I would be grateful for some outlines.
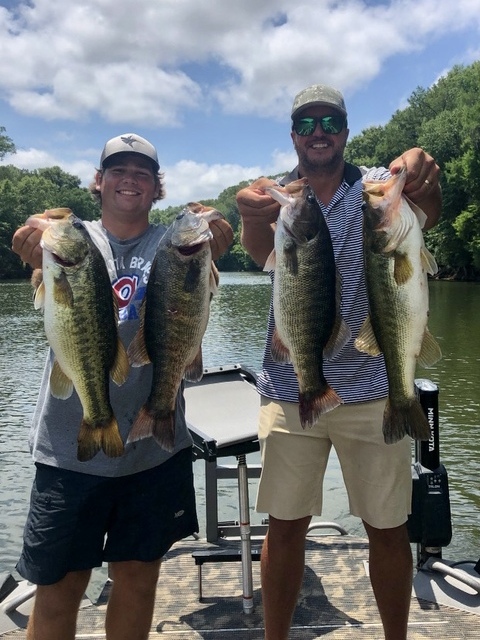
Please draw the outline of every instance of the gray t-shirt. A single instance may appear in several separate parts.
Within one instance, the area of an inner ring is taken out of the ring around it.
[[[49,350],[34,414],[29,441],[34,461],[59,468],[108,477],[128,475],[154,467],[162,463],[180,450],[191,445],[191,438],[186,426],[183,393],[179,393],[177,400],[175,449],[170,453],[162,449],[152,437],[126,445],[124,454],[117,458],[109,458],[101,450],[91,461],[81,462],[77,460],[77,439],[83,412],[80,401],[75,391],[68,400],[55,399],[50,393],[49,380],[54,354]],[[139,326],[139,307],[145,295],[150,268],[160,239],[165,231],[165,226],[152,224],[140,237],[121,241],[108,234],[99,221],[85,224],[90,234],[105,256],[114,288],[120,300],[119,319],[119,332],[122,341],[127,348]],[[139,410],[149,395],[152,377],[152,364],[139,367],[131,367],[127,381],[120,387],[110,380],[110,391],[111,403],[118,422],[121,435],[124,443]]]

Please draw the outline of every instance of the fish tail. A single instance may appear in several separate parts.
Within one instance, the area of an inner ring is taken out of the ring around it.
[[[383,431],[384,439],[387,444],[392,444],[400,440],[406,435],[417,440],[424,440],[428,441],[430,436],[430,428],[424,412],[418,400],[414,399],[407,405],[396,406],[387,399],[384,415],[383,424]]]
[[[77,441],[77,457],[80,462],[91,460],[102,448],[107,457],[117,457],[122,455],[124,451],[124,447],[116,419],[113,415],[109,420],[107,420],[100,424],[93,424],[85,420],[82,421]]]
[[[102,444],[101,430],[99,428],[95,428],[92,424],[82,420],[81,426],[77,440],[77,459],[82,462],[89,461],[100,451]]]
[[[112,415],[112,419],[105,426],[100,429],[101,433],[101,443],[104,453],[109,457],[118,457],[124,454],[124,445],[119,430],[118,424],[115,418]]]
[[[321,415],[334,409],[344,402],[333,389],[326,383],[324,387],[314,392],[299,392],[299,411],[302,428],[312,427]]]
[[[410,436],[412,438],[417,440],[428,441],[430,437],[430,427],[424,411],[419,401],[415,399],[409,409],[407,424],[407,432]]]
[[[130,432],[127,439],[127,444],[153,436],[153,430],[155,421],[153,415],[144,404],[141,408]]]
[[[175,428],[174,411],[170,411],[166,416],[156,417],[153,430],[153,436],[160,447],[169,452],[173,451],[175,440]]]
[[[174,447],[175,435],[175,423],[174,416],[175,414],[173,410],[165,414],[157,414],[149,409],[144,405],[140,410],[132,429],[128,436],[127,444],[149,437],[153,437],[160,446],[167,451],[172,451]]]

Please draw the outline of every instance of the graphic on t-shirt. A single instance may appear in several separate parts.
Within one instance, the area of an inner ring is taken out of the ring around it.
[[[139,318],[139,311],[141,303],[145,295],[146,286],[138,286],[139,282],[138,276],[123,276],[112,285],[119,301],[119,322],[130,320],[135,320]]]
[[[138,285],[139,276],[123,276],[116,281],[113,285],[115,291],[119,301],[119,310],[122,311],[126,307],[127,307],[135,292]]]
[[[135,254],[128,261],[128,266],[123,268],[132,272],[130,274],[125,273],[118,278],[112,285],[119,301],[119,321],[135,320],[139,318],[139,312],[141,303],[145,295],[146,288],[151,267],[151,261]],[[117,271],[118,270],[120,261],[116,260]],[[121,264],[124,265],[124,259],[122,255]]]

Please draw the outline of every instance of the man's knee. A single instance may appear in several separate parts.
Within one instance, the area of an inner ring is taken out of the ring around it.
[[[124,588],[130,592],[145,593],[155,591],[158,580],[161,562],[160,559],[152,562],[130,561],[109,563],[109,575],[113,582],[113,587]]]
[[[268,532],[269,540],[271,541],[276,540],[274,542],[291,544],[295,542],[303,542],[305,538],[311,518],[310,515],[304,518],[293,520],[282,520],[269,516],[269,528]]]

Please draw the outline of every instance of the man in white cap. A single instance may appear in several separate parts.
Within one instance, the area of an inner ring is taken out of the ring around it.
[[[77,437],[81,416],[80,404],[75,393],[68,400],[57,400],[50,394],[49,381],[53,358],[49,354],[34,415],[30,443],[36,470],[21,556],[17,566],[19,574],[37,585],[34,607],[27,629],[27,640],[74,640],[78,610],[93,568],[107,561],[112,584],[106,615],[106,637],[110,640],[146,640],[149,636],[161,559],[174,542],[198,531],[194,493],[191,442],[185,419],[183,392],[178,394],[175,416],[175,442],[173,452],[164,451],[152,437],[127,445],[121,457],[109,458],[101,451],[88,461],[77,460]],[[121,300],[119,331],[122,340],[127,347],[139,327],[139,308],[145,293],[151,263],[165,226],[149,224],[149,214],[153,202],[163,197],[164,189],[156,149],[149,141],[133,132],[110,139],[105,145],[91,190],[101,200],[102,218],[88,225],[88,231],[104,249],[112,274],[112,285]],[[151,364],[131,370],[123,386],[111,385],[111,402],[124,443],[134,419],[149,394],[152,375]],[[41,267],[40,231],[27,225],[15,232],[12,249],[34,268]],[[210,226],[214,236],[211,241],[213,258],[217,258],[227,249],[234,236],[227,221],[219,220]]]
[[[406,640],[413,566],[406,524],[411,502],[411,440],[407,437],[394,444],[385,444],[382,432],[382,420],[388,388],[384,361],[358,352],[352,343],[367,314],[368,306],[363,267],[362,227],[362,170],[344,161],[344,151],[348,137],[347,112],[342,94],[330,86],[313,85],[300,92],[293,102],[291,136],[298,158],[298,166],[279,183],[284,185],[300,177],[306,177],[330,230],[337,267],[342,277],[342,316],[352,330],[352,338],[333,361],[324,361],[324,376],[345,403],[321,417],[312,428],[303,430],[299,421],[297,380],[292,365],[272,361],[270,347],[274,326],[273,312],[271,306],[263,367],[258,379],[258,388],[261,398],[259,426],[262,460],[262,474],[258,490],[257,511],[269,514],[269,530],[263,546],[261,568],[266,640],[286,640],[303,578],[305,537],[312,516],[321,515],[323,478],[332,444],[340,460],[352,514],[361,518],[369,539],[371,580],[387,640]],[[236,195],[242,222],[242,243],[255,261],[263,266],[273,248],[273,238],[280,205],[262,190],[273,183],[263,177]],[[426,230],[436,223],[441,211],[441,193],[438,181],[439,169],[434,160],[420,149],[411,149],[390,163],[389,169],[381,168],[368,170],[369,179],[385,180],[406,164],[407,176],[404,193],[427,214]]]

